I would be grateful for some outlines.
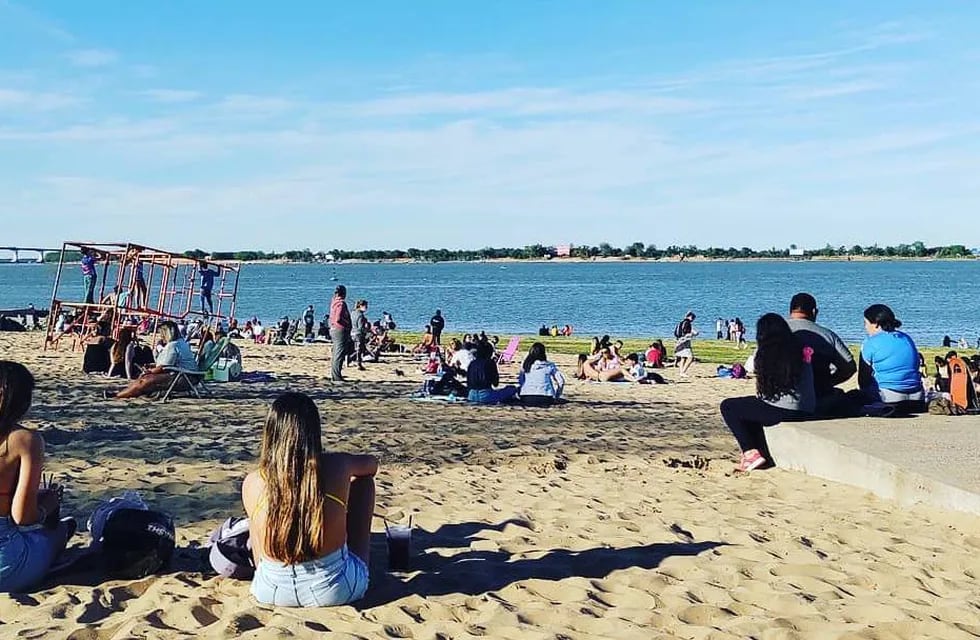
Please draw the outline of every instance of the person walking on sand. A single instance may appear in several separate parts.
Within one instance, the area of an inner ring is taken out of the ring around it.
[[[334,381],[343,381],[342,370],[344,359],[349,351],[351,342],[352,321],[350,312],[346,302],[347,291],[345,285],[338,285],[335,290],[334,295],[331,301],[329,319],[328,323],[332,346],[331,376]]]
[[[445,327],[445,320],[440,309],[437,309],[429,324],[431,328],[433,341],[436,346],[441,345],[441,335]]]
[[[692,312],[688,312],[675,328],[674,334],[677,341],[674,354],[676,359],[680,377],[688,377],[688,373],[694,362],[693,345],[693,338],[699,334],[693,327],[693,322],[697,316]]]

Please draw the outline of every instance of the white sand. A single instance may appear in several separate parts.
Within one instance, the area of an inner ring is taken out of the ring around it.
[[[37,376],[40,385],[27,424],[47,433],[48,469],[69,483],[66,511],[84,520],[97,500],[133,488],[177,519],[179,550],[169,573],[136,581],[107,581],[92,573],[74,573],[29,595],[0,595],[0,638],[316,637],[327,631],[335,638],[699,638],[980,638],[980,519],[926,508],[904,509],[851,488],[779,470],[744,475],[732,473],[736,449],[716,410],[721,397],[751,393],[751,383],[710,378],[711,366],[697,371],[706,377],[666,387],[569,383],[569,405],[544,411],[413,403],[404,398],[422,378],[405,359],[350,372],[350,383],[335,386],[328,381],[328,347],[246,347],[246,369],[273,372],[276,383],[214,385],[216,400],[183,399],[164,405],[145,400],[106,402],[98,396],[111,382],[79,373],[80,354],[40,352],[41,335],[0,334],[0,358],[23,361]],[[247,583],[215,578],[199,548],[218,521],[240,513],[239,483],[257,454],[261,423],[272,398],[285,389],[304,391],[316,399],[324,416],[326,447],[379,454],[378,513],[400,521],[415,514],[415,572],[387,574],[381,520],[377,519],[369,596],[354,608],[291,610],[257,606],[249,597]],[[74,538],[74,546],[88,544],[85,535]]]

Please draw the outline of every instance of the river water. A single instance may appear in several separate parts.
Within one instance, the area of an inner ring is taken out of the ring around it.
[[[809,291],[817,297],[821,311],[820,320],[854,343],[863,338],[862,310],[875,301],[890,305],[919,345],[938,345],[944,334],[974,342],[980,334],[980,261],[890,262],[778,262],[664,262],[364,264],[318,265],[314,264],[246,264],[241,272],[237,317],[259,316],[267,325],[282,315],[298,316],[308,303],[315,303],[318,316],[324,314],[335,284],[347,285],[350,302],[360,297],[370,300],[369,318],[376,319],[384,311],[390,311],[401,329],[420,330],[438,307],[447,318],[447,333],[483,329],[497,333],[533,333],[543,324],[573,325],[577,334],[609,334],[615,336],[669,336],[678,319],[689,309],[698,313],[697,327],[706,335],[713,332],[715,318],[740,316],[749,328],[766,311],[785,313],[789,298],[797,291]],[[50,301],[56,265],[0,264],[0,309],[26,306],[29,302],[46,309]],[[77,264],[66,267],[61,298],[78,300],[83,296]]]

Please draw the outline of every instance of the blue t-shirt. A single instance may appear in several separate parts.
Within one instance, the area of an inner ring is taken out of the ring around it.
[[[906,393],[913,392],[921,389],[922,385],[919,369],[918,351],[911,337],[899,330],[889,332],[882,331],[867,338],[862,345],[861,358],[871,367],[874,378],[879,388]]]

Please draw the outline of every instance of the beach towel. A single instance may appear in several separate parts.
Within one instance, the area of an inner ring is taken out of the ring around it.
[[[435,396],[413,395],[408,398],[412,401],[418,402],[452,404],[457,403],[469,404],[466,397],[447,396]]]

